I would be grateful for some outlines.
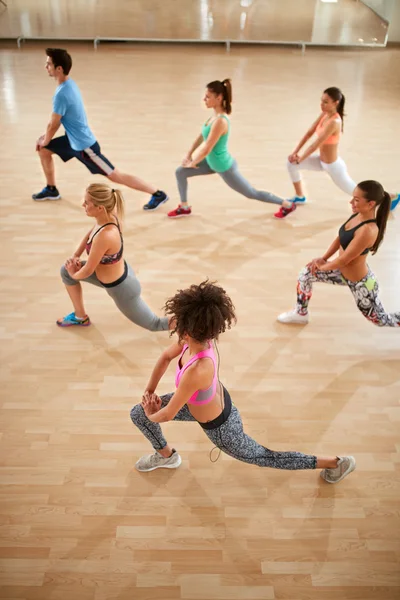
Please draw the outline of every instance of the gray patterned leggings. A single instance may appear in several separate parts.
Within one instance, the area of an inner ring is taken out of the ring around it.
[[[225,422],[217,429],[203,430],[214,445],[230,456],[238,460],[261,467],[268,467],[277,469],[292,470],[316,469],[317,457],[296,452],[276,452],[261,445],[244,433],[241,417],[237,408],[233,404],[231,413]],[[155,450],[162,450],[168,443],[162,433],[160,425],[149,420],[145,414],[141,404],[137,404],[132,409],[130,413],[132,421],[149,441]],[[174,417],[174,421],[188,421],[197,422],[191,414],[186,404]],[[166,406],[174,394],[172,393],[161,396],[162,407]]]
[[[238,167],[236,159],[227,171],[217,173],[230,188],[242,195],[248,198],[274,204],[282,205],[283,199],[269,192],[255,189],[240,173]],[[205,158],[198,164],[197,168],[188,168],[180,166],[176,170],[176,178],[181,202],[186,204],[187,198],[188,178],[198,176],[215,174],[216,172],[210,168]]]
[[[344,286],[348,286],[354,297],[358,308],[365,317],[374,324],[381,327],[400,327],[400,313],[387,314],[378,296],[379,290],[378,283],[374,274],[369,268],[365,277],[357,282],[353,282],[346,279],[339,270],[325,271],[321,271],[317,270],[314,275],[310,271],[309,267],[305,267],[300,273],[297,286],[297,305],[296,310],[301,315],[306,315],[308,311],[308,305],[312,295],[312,282],[318,282],[329,283]]]

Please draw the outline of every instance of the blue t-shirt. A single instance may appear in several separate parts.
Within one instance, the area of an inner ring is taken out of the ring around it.
[[[80,91],[76,83],[72,79],[68,79],[57,87],[53,99],[53,112],[61,116],[61,122],[64,127],[70,143],[73,149],[79,151],[83,150],[93,145],[97,141],[88,125],[87,119]]]

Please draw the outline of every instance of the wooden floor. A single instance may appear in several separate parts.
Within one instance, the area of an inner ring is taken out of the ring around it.
[[[318,113],[320,92],[328,85],[340,85],[348,99],[342,154],[354,179],[376,178],[389,189],[399,189],[398,145],[399,135],[400,50],[355,52],[309,51],[305,57],[293,50],[234,49],[229,56],[219,48],[143,47],[71,47],[74,62],[73,75],[82,90],[91,124],[106,154],[120,169],[136,173],[169,191],[170,203],[152,215],[140,210],[146,196],[126,190],[125,256],[139,275],[145,300],[157,311],[176,289],[209,277],[217,279],[230,293],[237,307],[238,325],[220,339],[221,377],[241,412],[247,431],[268,447],[324,454],[355,454],[358,470],[338,486],[325,485],[317,472],[293,473],[259,469],[222,456],[214,465],[209,460],[210,443],[198,426],[186,423],[167,424],[162,428],[184,459],[178,471],[138,474],[132,466],[150,447],[130,422],[129,410],[140,398],[155,360],[169,342],[166,333],[151,334],[128,323],[101,289],[86,287],[84,291],[93,326],[84,330],[59,330],[54,320],[71,310],[57,271],[89,226],[80,203],[85,186],[95,179],[78,163],[56,164],[62,202],[34,204],[30,194],[41,189],[43,179],[34,146],[50,115],[54,82],[46,77],[44,48],[28,44],[23,50],[3,47],[0,54],[1,200],[1,407],[0,599],[6,600],[398,600],[400,593],[400,441],[400,339],[398,330],[373,328],[358,312],[348,290],[317,286],[311,307],[311,323],[303,329],[277,324],[276,314],[293,306],[297,271],[311,258],[324,252],[349,212],[348,199],[320,172],[307,175],[309,202],[283,223],[272,219],[273,207],[239,197],[214,176],[189,182],[193,217],[170,222],[165,213],[178,203],[174,171],[207,116],[200,100],[207,81],[232,76],[234,95],[231,147],[243,173],[256,185],[286,196],[292,193],[285,166],[286,156]],[[382,300],[389,311],[400,310],[399,220],[390,220],[383,248],[369,262],[380,280]],[[159,388],[163,394],[173,388],[172,368]]]
[[[385,43],[387,24],[359,0],[339,0],[334,3],[325,3],[318,0],[240,0],[134,0],[46,0],[9,0],[7,9],[0,4],[0,38],[25,37],[46,37],[52,39],[109,37],[149,39],[177,39],[211,41],[220,40],[249,41],[301,41],[322,44],[332,44]]]

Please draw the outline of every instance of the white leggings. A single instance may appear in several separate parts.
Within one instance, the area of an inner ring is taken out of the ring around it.
[[[287,161],[287,166],[292,182],[296,183],[301,181],[301,175],[300,170],[325,171],[328,173],[334,183],[344,192],[349,195],[353,194],[356,184],[348,174],[346,164],[340,157],[334,162],[329,164],[321,161],[319,155],[315,154],[305,159],[300,165]]]

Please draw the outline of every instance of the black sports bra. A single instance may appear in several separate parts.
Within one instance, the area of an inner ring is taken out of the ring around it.
[[[113,225],[117,227],[120,234],[121,244],[120,250],[112,255],[106,254],[100,259],[100,264],[105,265],[110,265],[118,263],[121,259],[123,254],[123,239],[121,230],[117,219],[117,223],[109,222],[102,226],[93,234],[91,239],[86,241],[86,251],[89,256],[93,240],[93,239],[102,229],[108,225]]]
[[[345,225],[352,219],[358,215],[358,213],[354,213],[356,214],[351,215],[349,219],[340,227],[339,232],[339,238],[341,247],[345,250],[353,239],[355,231],[364,225],[368,223],[376,223],[376,220],[374,219],[363,221],[354,227],[348,230],[345,229]],[[363,255],[368,254],[371,248],[367,248],[360,254]]]

